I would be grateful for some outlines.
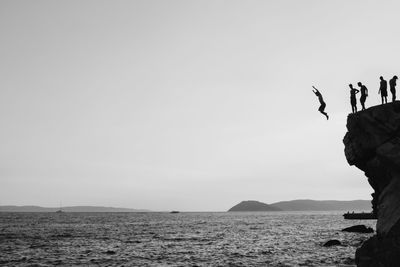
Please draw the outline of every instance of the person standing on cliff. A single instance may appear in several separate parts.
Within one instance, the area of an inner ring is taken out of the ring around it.
[[[399,78],[395,75],[392,79],[389,80],[390,92],[391,90],[392,98],[392,102],[395,102],[396,100],[396,80]]]
[[[360,87],[361,96],[360,98],[360,102],[362,106],[362,110],[365,110],[365,103],[366,99],[368,96],[368,91],[367,87],[360,82],[358,82],[358,86]]]
[[[326,104],[323,99],[322,95],[316,87],[312,86],[315,90],[316,91],[312,90],[315,95],[317,96],[320,103],[320,108],[319,106],[318,111],[322,113],[322,114],[326,116],[326,117],[328,121],[329,117],[328,114],[324,111],[326,107]]]
[[[350,90],[350,100],[352,108],[352,113],[356,113],[357,111],[357,105],[356,94],[360,91],[356,89],[355,89],[352,84],[349,84]]]
[[[378,93],[378,94],[382,94],[381,95],[382,104],[387,103],[387,81],[382,78],[384,77],[380,76],[380,87]]]

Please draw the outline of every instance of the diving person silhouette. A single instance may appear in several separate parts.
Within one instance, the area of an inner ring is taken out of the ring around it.
[[[326,107],[326,104],[323,99],[322,95],[316,87],[312,86],[315,90],[316,91],[312,90],[315,95],[317,96],[320,103],[321,104],[319,108],[318,109],[319,112],[326,116],[326,117],[328,121],[329,117],[328,114],[324,111]]]

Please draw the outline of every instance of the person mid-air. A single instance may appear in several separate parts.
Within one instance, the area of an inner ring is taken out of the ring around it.
[[[318,109],[318,111],[322,113],[322,114],[326,116],[327,120],[328,120],[329,118],[328,114],[324,111],[326,107],[326,104],[323,99],[322,95],[316,87],[312,86],[315,90],[316,91],[312,90],[314,94],[318,97],[318,99],[321,105],[320,106]]]
[[[360,91],[356,89],[355,89],[352,84],[349,84],[350,90],[350,100],[352,108],[352,113],[356,113],[357,111],[357,105],[356,94]]]
[[[382,94],[381,95],[382,104],[387,103],[387,81],[382,78],[384,77],[380,76],[380,87],[378,93],[378,94]]]

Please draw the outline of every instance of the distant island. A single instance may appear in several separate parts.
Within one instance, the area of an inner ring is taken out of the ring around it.
[[[0,206],[0,212],[56,212],[60,210],[64,212],[149,212],[149,210],[140,209],[120,208],[111,207],[95,206],[73,206],[53,208],[53,207],[28,206],[14,206],[10,205],[8,206]]]
[[[257,201],[251,200],[247,201],[243,201],[238,204],[234,206],[230,209],[227,211],[231,212],[250,211],[282,211],[280,208],[274,207],[270,205]]]
[[[304,199],[298,200],[284,201],[268,204],[257,201],[251,200],[247,201],[243,201],[229,209],[228,212],[247,211],[371,211],[372,208],[371,201],[367,200],[353,200],[349,201],[327,200],[313,200]]]

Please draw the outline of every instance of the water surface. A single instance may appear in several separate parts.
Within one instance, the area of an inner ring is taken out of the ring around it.
[[[101,266],[354,266],[355,247],[372,235],[341,232],[342,228],[358,224],[365,224],[374,228],[375,221],[352,221],[344,220],[341,212],[273,212],[269,213],[107,213],[0,213],[0,266],[86,266],[90,265]],[[339,239],[343,245],[329,248],[321,246],[330,239]]]

